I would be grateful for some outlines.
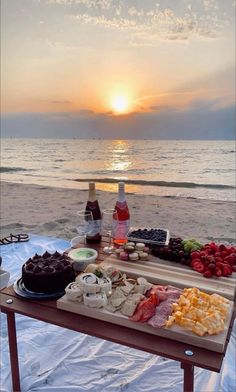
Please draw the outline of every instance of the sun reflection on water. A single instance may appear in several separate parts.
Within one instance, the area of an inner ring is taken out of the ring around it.
[[[111,142],[110,151],[110,157],[108,161],[107,162],[106,169],[111,172],[117,172],[124,171],[130,168],[132,164],[132,162],[130,159],[129,154],[130,146],[128,141],[122,140],[114,140]]]

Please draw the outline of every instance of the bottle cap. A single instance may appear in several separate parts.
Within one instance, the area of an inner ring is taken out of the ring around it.
[[[95,182],[90,182],[89,185],[89,189],[91,189],[91,190],[95,189]]]

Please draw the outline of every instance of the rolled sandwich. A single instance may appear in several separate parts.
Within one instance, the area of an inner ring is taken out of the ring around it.
[[[70,282],[65,289],[65,293],[67,298],[72,301],[82,302],[83,297],[83,293],[78,283],[76,282]]]
[[[107,303],[107,297],[104,291],[99,293],[92,293],[94,294],[87,293],[83,295],[84,304],[89,307],[97,308],[104,307]]]
[[[100,284],[99,286],[100,280],[95,274],[91,273],[81,273],[76,279],[76,283],[77,281],[81,289],[84,293],[93,294],[98,293],[101,289]]]
[[[101,291],[105,292],[107,296],[111,295],[112,293],[112,283],[110,278],[105,276],[103,276],[103,277],[99,279],[99,285],[101,289]]]

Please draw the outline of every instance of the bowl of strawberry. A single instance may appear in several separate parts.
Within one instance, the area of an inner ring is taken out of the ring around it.
[[[232,246],[227,246],[223,244],[218,245],[213,242],[203,245],[202,250],[192,251],[190,254],[190,260],[191,258],[190,266],[196,271],[203,274],[204,277],[209,278],[213,276],[218,277],[226,277],[232,275],[233,272],[236,272],[236,247]]]

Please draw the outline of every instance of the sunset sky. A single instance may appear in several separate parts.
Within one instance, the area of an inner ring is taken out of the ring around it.
[[[135,0],[1,0],[1,94],[2,136],[45,137],[158,138],[234,138],[235,114],[234,106],[235,96],[235,0]]]

